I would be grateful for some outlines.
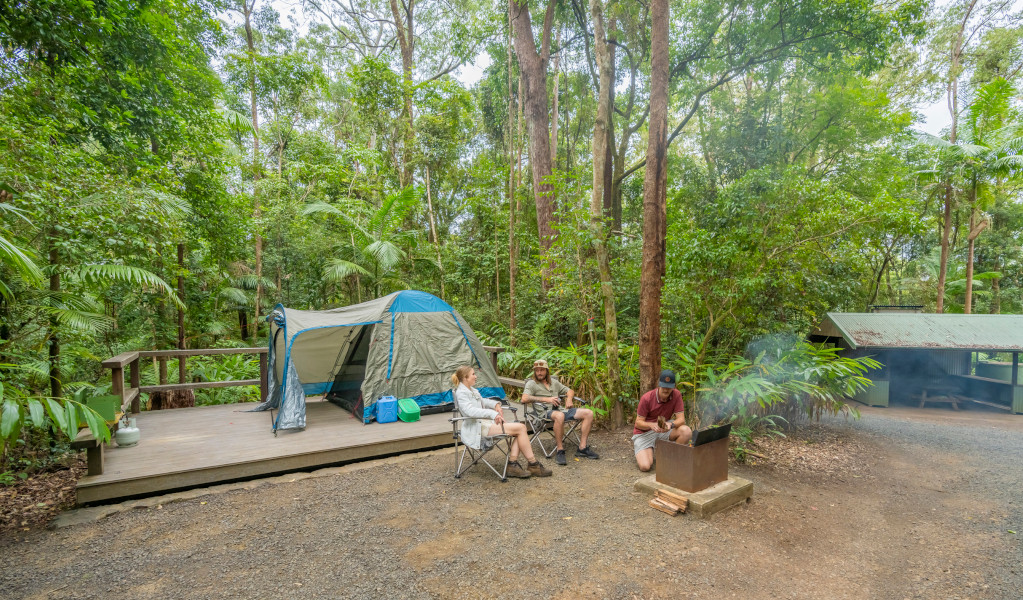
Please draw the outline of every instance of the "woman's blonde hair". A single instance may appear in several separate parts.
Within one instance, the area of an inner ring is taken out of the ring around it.
[[[473,373],[473,367],[466,365],[464,365],[457,368],[454,374],[451,376],[451,380],[453,387],[456,387],[467,378],[469,374]]]

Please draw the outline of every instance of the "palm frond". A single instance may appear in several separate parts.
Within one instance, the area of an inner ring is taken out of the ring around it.
[[[1008,169],[1023,168],[1023,155],[1008,155],[997,158],[992,164],[992,168],[997,169]]]
[[[213,321],[206,324],[204,328],[204,333],[215,336],[221,336],[228,335],[231,330],[230,326],[220,321]]]
[[[925,132],[914,132],[914,136],[918,143],[939,149],[946,149],[954,146],[950,142],[938,136]]]
[[[154,212],[160,212],[168,215],[174,218],[184,218],[191,214],[191,207],[187,201],[175,195],[150,188],[142,188],[139,192],[139,198],[143,200],[141,203]]]
[[[364,268],[353,262],[340,259],[331,259],[328,263],[323,272],[323,277],[325,281],[333,283],[340,282],[355,274],[371,277],[371,274]]]
[[[364,250],[383,270],[389,271],[403,259],[407,256],[397,246],[390,242],[385,240],[378,240],[367,246]]]
[[[361,226],[355,216],[351,215],[351,211],[347,211],[326,202],[320,201],[316,201],[307,204],[301,213],[306,216],[324,214],[338,217],[342,219],[365,236],[369,238],[369,234]]]
[[[70,292],[65,290],[55,291],[46,290],[36,296],[41,305],[74,311],[83,312],[93,312],[100,313],[104,310],[102,303],[89,293],[75,292]]]
[[[414,263],[424,263],[429,265],[439,270],[443,267],[441,265],[435,257],[423,256],[417,256],[412,259]]]
[[[145,269],[126,265],[104,264],[87,264],[79,266],[76,270],[78,275],[82,280],[92,283],[104,284],[116,281],[135,285],[140,287],[147,286],[160,289],[180,309],[187,310],[187,308],[174,291],[162,278]]]
[[[43,276],[42,272],[33,260],[33,253],[29,249],[20,247],[0,234],[0,262],[6,264],[18,272],[25,281],[31,285],[37,285],[42,282]]]
[[[252,291],[256,290],[259,279],[253,273],[246,273],[234,278],[235,285],[243,290]]]
[[[410,211],[414,209],[420,202],[420,197],[416,189],[410,185],[397,192],[390,194],[386,197],[380,208],[371,217],[369,229],[374,232],[380,237],[384,233],[393,229],[395,224],[400,223]]]
[[[80,311],[72,309],[52,306],[39,306],[40,311],[53,317],[63,327],[84,333],[95,334],[109,332],[113,327],[115,320],[101,313]]]
[[[218,295],[222,298],[234,304],[245,306],[251,301],[245,291],[236,287],[226,287],[221,290]]]
[[[251,117],[241,112],[239,112],[225,106],[221,106],[218,110],[225,121],[231,127],[238,130],[253,131],[253,123]]]
[[[26,223],[30,225],[32,224],[28,216],[27,211],[4,202],[0,204],[0,213],[9,213],[21,218]],[[14,195],[14,191],[8,186],[0,184],[0,189],[4,189]]]

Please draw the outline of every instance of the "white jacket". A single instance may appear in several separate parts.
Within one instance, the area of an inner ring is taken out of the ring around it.
[[[461,382],[454,391],[453,396],[461,416],[470,417],[461,422],[461,440],[463,444],[475,449],[479,449],[483,438],[482,425],[479,419],[495,419],[499,412],[495,409],[501,404],[498,400],[484,399],[476,388],[470,388]]]

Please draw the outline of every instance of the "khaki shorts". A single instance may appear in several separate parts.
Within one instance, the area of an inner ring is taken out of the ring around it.
[[[661,432],[656,432],[652,430],[632,435],[634,447],[634,453],[637,454],[646,449],[653,448],[657,439],[665,440],[669,440],[671,431]]]

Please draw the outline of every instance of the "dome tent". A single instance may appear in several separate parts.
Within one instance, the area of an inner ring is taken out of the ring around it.
[[[279,409],[272,429],[300,429],[305,427],[305,395],[321,394],[349,409],[367,424],[374,419],[376,401],[383,396],[414,399],[419,406],[428,408],[449,406],[452,401],[450,377],[459,365],[475,365],[479,371],[477,386],[484,396],[504,398],[505,392],[479,340],[461,316],[446,302],[426,292],[406,290],[356,305],[324,311],[304,311],[277,306],[267,319],[270,323],[268,377],[270,394],[256,410]]]

